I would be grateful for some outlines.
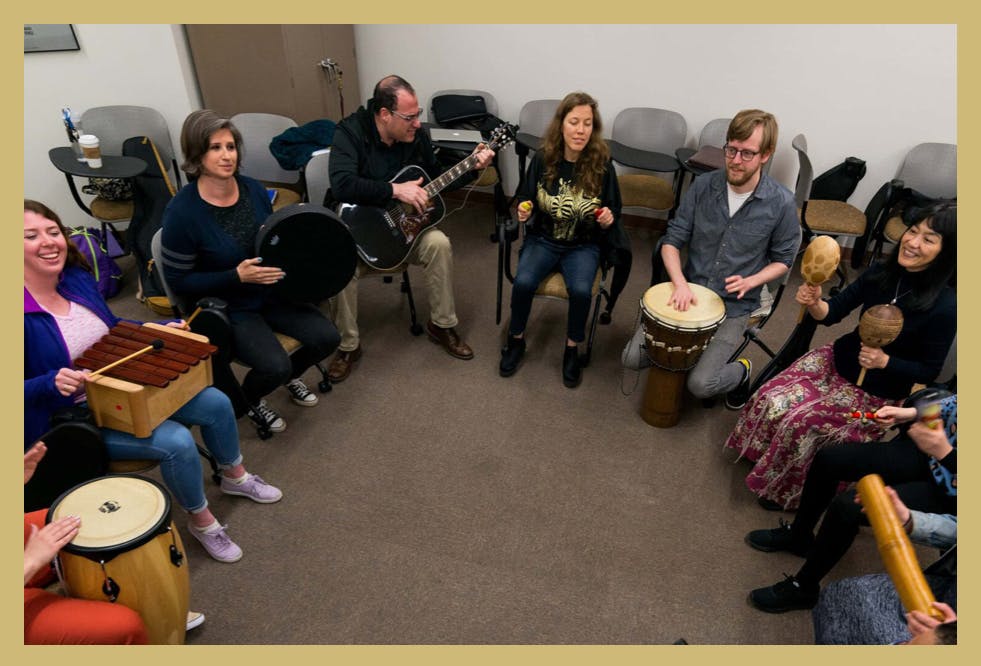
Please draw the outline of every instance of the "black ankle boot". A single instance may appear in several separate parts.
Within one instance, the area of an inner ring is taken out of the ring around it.
[[[581,383],[581,367],[578,346],[570,347],[566,345],[563,361],[563,382],[566,387],[571,388],[575,388]]]
[[[524,337],[517,338],[509,334],[506,345],[501,353],[502,355],[499,368],[499,372],[502,377],[510,377],[517,371],[526,348]]]

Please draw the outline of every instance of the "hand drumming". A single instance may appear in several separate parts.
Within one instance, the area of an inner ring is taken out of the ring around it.
[[[285,277],[285,273],[280,268],[260,266],[263,258],[259,257],[243,260],[236,268],[239,278],[242,283],[260,284],[268,285],[273,284]]]

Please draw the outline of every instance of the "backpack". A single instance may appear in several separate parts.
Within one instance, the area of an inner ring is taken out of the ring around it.
[[[122,285],[122,270],[112,256],[120,256],[123,252],[110,232],[107,238],[103,237],[101,230],[96,228],[77,227],[69,230],[69,238],[87,260],[97,283],[98,291],[107,300],[119,293]]]
[[[152,236],[161,228],[164,210],[176,192],[157,149],[149,137],[140,136],[127,139],[123,144],[122,155],[140,158],[147,164],[147,169],[133,180],[134,209],[133,216],[126,231],[127,243],[135,258],[139,283],[137,298],[155,313],[165,316],[174,316],[174,308],[167,298],[161,282],[156,273],[159,269],[154,266],[151,248]]]
[[[847,201],[865,175],[867,170],[865,161],[855,157],[848,157],[844,161],[815,178],[812,183],[810,198],[817,200],[826,200]]]

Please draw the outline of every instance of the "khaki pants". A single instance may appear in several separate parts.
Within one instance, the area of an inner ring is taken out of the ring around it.
[[[449,239],[441,230],[433,228],[423,233],[407,258],[407,262],[414,265],[421,265],[430,303],[430,318],[438,328],[450,328],[458,325],[452,286],[452,249]],[[354,351],[360,343],[357,315],[358,280],[364,275],[381,274],[359,260],[354,276],[345,288],[329,301],[330,316],[341,335],[340,351]]]

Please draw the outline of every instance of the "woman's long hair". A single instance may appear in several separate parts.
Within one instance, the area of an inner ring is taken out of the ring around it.
[[[24,212],[33,212],[43,217],[56,223],[65,239],[67,248],[67,253],[65,267],[74,266],[80,267],[92,273],[92,268],[86,258],[81,253],[70,238],[69,233],[56,213],[44,204],[33,200],[24,199]]]
[[[940,202],[913,210],[903,218],[908,228],[916,224],[924,223],[934,232],[942,237],[941,250],[932,262],[922,271],[915,273],[908,273],[899,265],[898,260],[902,245],[902,238],[896,245],[894,250],[882,265],[883,270],[877,275],[877,283],[883,291],[897,288],[900,279],[905,276],[914,276],[911,293],[905,303],[910,310],[923,311],[931,308],[940,294],[948,284],[953,287],[956,283],[957,225],[957,204],[954,200]]]
[[[543,139],[543,157],[545,168],[543,179],[547,185],[553,184],[558,174],[558,167],[564,156],[564,143],[562,129],[565,116],[577,106],[587,105],[592,109],[593,117],[591,137],[575,164],[574,179],[585,194],[594,196],[600,193],[607,164],[610,158],[609,149],[602,136],[603,123],[599,113],[597,101],[585,92],[578,91],[566,95],[557,108]]]

